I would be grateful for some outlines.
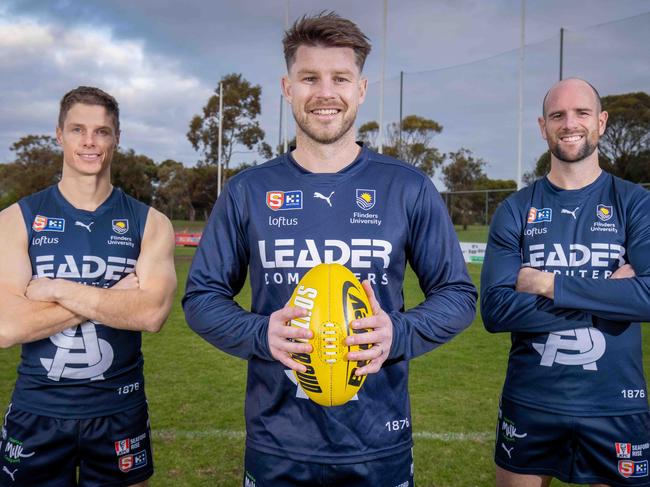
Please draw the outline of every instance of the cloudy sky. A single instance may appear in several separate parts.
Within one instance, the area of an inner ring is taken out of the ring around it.
[[[96,85],[116,96],[122,112],[122,145],[161,161],[170,157],[192,166],[199,157],[185,137],[191,117],[199,112],[221,77],[234,71],[262,87],[263,107],[261,122],[271,146],[277,146],[280,101],[279,80],[284,71],[281,46],[287,0],[198,1],[152,0],[75,1],[71,0],[3,0],[0,11],[0,162],[14,160],[9,145],[25,134],[53,134],[60,96],[77,85]],[[417,114],[436,120],[445,128],[435,139],[436,145],[446,152],[465,146],[488,162],[487,173],[494,178],[512,178],[516,175],[520,0],[388,0],[388,28],[386,57],[385,122],[399,119],[399,72],[404,71],[404,114]],[[530,169],[545,147],[535,126],[543,94],[558,77],[560,27],[565,27],[564,76],[582,76],[593,82],[603,95],[643,90],[650,93],[650,0],[528,0],[526,7],[526,49],[524,77],[524,170]],[[374,44],[365,72],[370,82],[370,93],[359,114],[360,122],[378,119],[383,0],[332,1],[288,0],[289,19],[330,8],[357,22]],[[241,161],[260,160],[256,154],[237,154]]]

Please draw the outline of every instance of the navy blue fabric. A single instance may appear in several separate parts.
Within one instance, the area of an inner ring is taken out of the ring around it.
[[[495,447],[495,462],[504,469],[521,474],[550,475],[565,482],[585,484],[603,483],[613,486],[650,486],[649,466],[650,456],[650,412],[620,416],[585,417],[579,416],[567,416],[526,407],[503,398],[500,406]]]
[[[143,405],[109,416],[90,419],[66,419],[35,415],[10,405],[3,422],[3,437],[0,443],[0,487],[72,487],[78,485],[82,487],[126,487],[145,480],[153,474],[153,463],[147,407]],[[77,484],[77,466],[79,470],[79,481]]]
[[[603,172],[593,183],[579,190],[563,190],[554,186],[545,178],[509,197],[498,209],[492,222],[481,279],[481,311],[485,326],[490,332],[512,332],[512,343],[503,397],[518,403],[547,411],[579,416],[595,416],[631,414],[648,411],[648,394],[642,368],[641,333],[639,321],[650,321],[650,192]],[[516,276],[523,265],[555,273],[554,300],[539,296],[515,291]],[[637,277],[628,279],[607,279],[626,262],[633,266]]]
[[[410,487],[414,486],[414,469],[412,451],[408,450],[399,454],[377,460],[352,464],[328,464],[294,461],[279,456],[266,454],[247,448],[245,458],[243,487],[302,487],[306,486],[315,487]]]
[[[229,180],[212,213],[191,266],[183,304],[188,324],[207,341],[224,351],[249,360],[246,403],[247,446],[258,451],[304,461],[331,463],[352,463],[368,461],[408,450],[412,445],[408,381],[408,360],[442,345],[470,324],[475,314],[476,291],[468,275],[457,239],[443,202],[429,178],[413,167],[363,148],[357,160],[336,174],[315,174],[304,171],[288,154],[241,173]],[[357,397],[342,406],[326,408],[311,402],[297,385],[292,373],[271,357],[267,343],[268,315],[284,306],[300,278],[312,267],[324,261],[344,264],[361,279],[370,279],[379,303],[392,319],[394,330],[393,345],[380,373],[369,375]],[[403,283],[407,262],[414,269],[426,298],[418,307],[404,312]],[[252,294],[251,312],[245,311],[233,301],[245,282],[248,269]]]
[[[145,402],[140,332],[117,330],[92,321],[88,321],[52,337],[23,345],[16,386],[12,401],[17,408],[37,414],[65,418],[88,418],[102,416],[132,408]],[[128,196],[118,189],[114,189],[106,201],[94,212],[75,209],[62,195],[56,185],[19,201],[29,238],[29,252],[34,277],[54,277],[67,279],[87,285],[108,288],[135,269],[149,207]]]

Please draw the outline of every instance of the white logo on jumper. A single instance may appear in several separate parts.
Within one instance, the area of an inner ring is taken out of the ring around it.
[[[88,223],[90,224],[85,224],[79,221],[75,221],[75,226],[80,226],[84,228],[90,233],[91,231],[91,227],[94,223],[95,222]]]
[[[331,208],[332,206],[332,204],[330,200],[332,196],[333,196],[335,192],[333,190],[328,197],[326,197],[322,194],[319,192],[314,192],[314,198],[321,199],[322,199],[326,201]]]
[[[574,220],[577,220],[576,213],[579,209],[579,207],[576,207],[573,211],[563,208],[561,210],[561,214],[569,214],[573,216]]]
[[[57,348],[54,359],[44,358],[40,359],[43,366],[48,372],[48,378],[58,382],[62,377],[69,379],[80,379],[103,380],[103,373],[107,371],[112,364],[114,356],[113,348],[106,340],[98,338],[94,321],[87,321],[79,325],[82,336],[75,336],[78,326],[72,327],[49,338]],[[86,367],[74,367],[78,365],[86,365]]]
[[[302,388],[299,384],[292,370],[286,368],[285,373],[290,380],[297,388],[295,397],[300,399],[304,399],[308,400],[309,398]],[[358,400],[358,394],[356,394],[349,400]]]
[[[596,361],[605,354],[606,344],[604,336],[600,331],[594,328],[580,328],[573,330],[568,330],[549,333],[546,344],[534,343],[532,344],[534,348],[541,356],[540,365],[550,367],[555,363],[574,366],[581,365],[584,370],[598,371]],[[574,353],[566,353],[559,350],[569,351]]]

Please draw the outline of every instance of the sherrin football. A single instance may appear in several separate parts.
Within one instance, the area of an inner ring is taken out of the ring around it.
[[[312,330],[314,336],[308,341],[312,346],[312,352],[308,354],[292,354],[293,359],[307,367],[307,371],[303,373],[294,371],[297,381],[310,399],[321,406],[336,406],[345,404],[357,393],[364,383],[365,376],[355,376],[355,369],[365,365],[366,361],[349,362],[346,358],[348,352],[368,349],[370,345],[347,346],[345,340],[348,335],[364,333],[368,330],[355,330],[350,327],[351,321],[372,315],[371,307],[363,287],[352,272],[340,264],[320,264],[308,271],[299,282],[291,297],[290,305],[304,308],[309,312],[308,316],[291,320],[290,325]]]

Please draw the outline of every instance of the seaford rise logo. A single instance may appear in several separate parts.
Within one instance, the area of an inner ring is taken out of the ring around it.
[[[55,265],[55,255],[43,255],[36,257],[36,277],[64,278],[77,279],[103,279],[108,281],[113,280],[117,281],[125,274],[130,273],[135,271],[136,260],[126,258],[109,256],[105,261],[102,257],[86,255],[80,259],[72,255],[64,255],[64,262]]]
[[[589,266],[595,268],[609,268],[613,260],[618,261],[618,265],[621,266],[625,264],[624,256],[626,252],[625,248],[619,244],[607,243],[591,243],[590,245],[578,244],[571,244],[567,246],[560,243],[554,243],[550,244],[540,243],[540,244],[529,245],[528,262],[524,264],[533,267],[549,267],[576,268],[584,266]]]
[[[282,268],[311,268],[322,263],[335,263],[354,268],[370,268],[379,261],[383,268],[388,268],[392,249],[391,242],[379,239],[352,239],[348,242],[334,239],[327,239],[317,244],[314,239],[277,239],[269,241],[258,240],[258,246],[260,258],[263,268],[267,269]]]

